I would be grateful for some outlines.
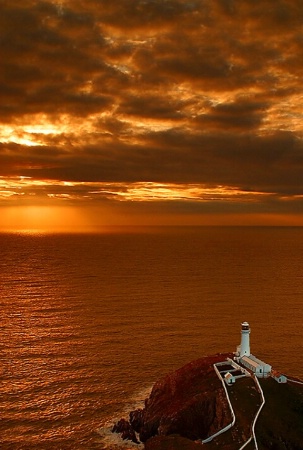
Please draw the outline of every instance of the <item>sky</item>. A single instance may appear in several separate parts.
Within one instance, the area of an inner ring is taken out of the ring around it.
[[[0,99],[0,230],[28,230],[32,229],[70,231],[96,230],[114,226],[165,225],[303,225],[303,0],[77,0],[0,0]]]

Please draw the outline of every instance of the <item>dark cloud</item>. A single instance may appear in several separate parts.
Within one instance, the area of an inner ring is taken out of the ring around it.
[[[3,146],[0,153],[3,164],[2,173],[6,175],[12,174],[16,176],[21,173],[35,179],[57,179],[86,182],[136,182],[199,183],[205,185],[219,185],[234,186],[245,191],[256,191],[281,195],[301,195],[303,187],[302,171],[303,167],[303,147],[301,141],[296,141],[290,133],[280,133],[262,138],[251,135],[239,135],[236,140],[233,134],[209,135],[200,134],[195,136],[189,136],[180,131],[175,131],[149,134],[136,146],[126,142],[110,141],[102,148],[98,145],[88,145],[77,150],[67,147],[52,147],[36,146],[24,153],[24,147],[12,144]]]
[[[121,0],[117,2],[109,2],[106,0],[89,0],[82,5],[96,15],[103,25],[112,27],[121,32],[126,32],[132,34],[141,30],[146,31],[146,28],[157,32],[162,29],[171,28],[176,20],[184,19],[187,14],[195,11],[196,7],[201,2],[186,2],[182,0]]]
[[[118,113],[129,116],[135,116],[143,118],[160,119],[169,119],[176,120],[183,117],[181,112],[182,106],[182,102],[175,99],[170,99],[153,95],[148,96],[143,94],[139,96],[138,95],[126,97],[124,101],[119,105]]]
[[[225,129],[243,131],[259,128],[266,113],[266,110],[270,104],[266,103],[250,101],[239,99],[240,100],[229,103],[218,104],[217,106],[210,106],[208,111],[206,113],[198,115],[195,120],[200,128],[211,129],[209,128],[218,129]]]
[[[0,53],[1,61],[0,84],[0,156],[2,176],[29,176],[35,179],[117,183],[155,182],[168,183],[198,183],[211,186],[224,185],[241,189],[246,192],[255,191],[278,196],[281,210],[286,211],[289,204],[299,208],[303,189],[302,172],[303,159],[301,111],[303,63],[301,26],[303,17],[301,0],[228,1],[218,0],[118,0],[112,3],[106,0],[24,1],[2,1],[0,8]],[[263,201],[264,209],[278,209],[271,196],[270,202]],[[283,203],[282,195],[296,197]],[[81,188],[74,195],[81,197]]]
[[[83,90],[86,83],[94,73],[101,73],[109,70],[101,59],[90,53],[95,49],[102,48],[104,42],[98,32],[94,28],[94,20],[92,16],[84,13],[77,14],[70,10],[66,10],[63,14],[53,3],[41,2],[33,5],[25,1],[21,6],[8,3],[2,8],[0,21],[1,33],[1,53],[2,67],[0,80],[2,89],[5,93],[6,101],[1,103],[0,111],[3,121],[8,113],[8,120],[20,115],[44,112],[50,114],[56,111],[79,115],[85,115],[99,111],[108,105],[108,99],[100,92],[91,92],[89,96]]]

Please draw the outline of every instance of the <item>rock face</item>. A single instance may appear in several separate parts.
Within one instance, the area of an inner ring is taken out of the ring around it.
[[[236,426],[216,438],[211,443],[201,444],[202,440],[222,429],[232,421],[230,410],[222,384],[214,371],[213,364],[233,356],[232,354],[220,354],[210,357],[202,358],[188,364],[159,380],[154,386],[148,399],[145,400],[145,408],[130,412],[128,420],[122,419],[114,426],[113,431],[119,433],[123,439],[127,439],[137,443],[144,442],[145,450],[196,450],[204,448],[226,450],[238,450],[246,441],[250,435],[252,421],[261,403],[260,394],[251,378],[239,380],[233,386],[228,388],[236,417]],[[256,435],[260,450],[303,450],[303,384],[288,383],[280,384],[271,378],[259,380],[266,400],[256,425]]]
[[[130,423],[126,420],[122,418],[115,424],[112,430],[112,432],[118,433],[121,434],[121,438],[124,440],[129,440],[135,443],[139,443],[136,436],[135,432]]]
[[[145,409],[132,411],[127,424],[123,423],[124,438],[128,434],[130,439],[134,441],[132,431],[138,433],[141,442],[145,442],[152,437],[157,435],[164,436],[175,434],[191,440],[203,439],[227,425],[232,420],[229,407],[227,403],[225,393],[221,383],[214,371],[213,364],[226,358],[232,354],[222,354],[204,358],[192,362],[159,380],[154,386],[149,398],[145,402]],[[116,424],[115,431],[119,432]]]
[[[206,448],[203,444],[194,442],[186,438],[181,437],[176,435],[172,435],[168,436],[156,436],[148,440],[145,444],[145,450],[202,450]]]

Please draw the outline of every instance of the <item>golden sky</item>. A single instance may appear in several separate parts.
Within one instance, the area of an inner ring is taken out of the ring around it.
[[[114,0],[2,0],[0,4],[1,67],[0,78],[0,229],[88,230],[117,225],[208,225],[303,225],[303,10],[301,0]]]

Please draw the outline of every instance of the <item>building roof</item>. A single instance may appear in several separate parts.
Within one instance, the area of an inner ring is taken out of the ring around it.
[[[227,372],[224,376],[225,379],[231,379],[235,377],[229,372]]]
[[[266,363],[258,358],[251,354],[250,357],[250,358],[261,365],[270,365]]]
[[[272,370],[272,375],[277,378],[282,377],[288,378],[285,376],[285,375],[276,370]]]
[[[270,366],[270,365],[257,358],[253,355],[252,354],[249,356],[244,356],[240,359],[246,362],[254,367],[263,366]]]
[[[255,361],[249,357],[247,356],[243,356],[241,359],[241,361],[243,361],[249,364],[254,367],[256,367],[260,366],[260,363],[259,363]]]

